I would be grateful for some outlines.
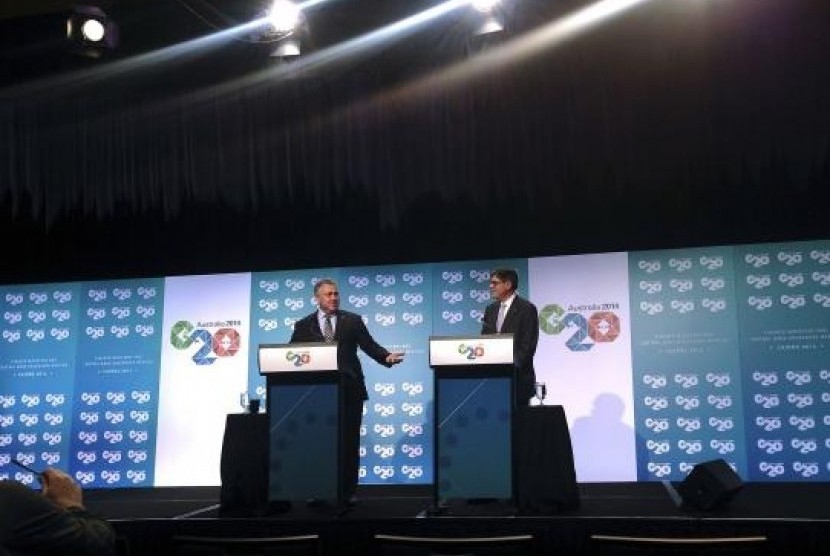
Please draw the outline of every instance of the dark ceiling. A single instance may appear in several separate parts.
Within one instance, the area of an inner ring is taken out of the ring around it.
[[[7,147],[0,152],[0,231],[7,245],[0,281],[15,282],[540,255],[758,242],[830,237],[830,39],[830,3],[826,0],[653,0],[571,42],[450,87],[430,83],[414,88],[404,85],[465,56],[461,22],[449,19],[401,42],[374,47],[355,60],[298,76],[287,73],[254,89],[235,80],[259,72],[267,58],[259,46],[235,40],[176,64],[165,63],[103,79],[38,80],[103,67],[210,33],[221,22],[245,21],[259,6],[234,0],[114,0],[106,9],[120,23],[121,46],[103,61],[32,52],[22,31],[59,13],[57,2],[17,2],[27,11],[6,19],[1,69],[0,130]],[[331,0],[309,13],[310,52],[317,52],[435,4],[429,0]],[[516,33],[535,29],[591,2],[584,0],[515,0]]]

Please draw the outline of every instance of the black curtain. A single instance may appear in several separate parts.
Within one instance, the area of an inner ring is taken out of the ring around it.
[[[249,51],[211,52],[135,68],[126,60],[112,60],[109,73],[93,67],[4,88],[0,116],[0,207],[8,254],[1,278],[7,282],[288,268],[294,267],[538,255],[788,240],[827,237],[830,190],[830,8],[824,0],[700,2],[667,0],[646,2],[581,34],[564,38],[555,34],[557,18],[588,3],[565,2],[547,26],[533,20],[516,46],[490,51],[476,62],[465,61],[454,23],[432,28],[397,44],[367,49],[346,59],[318,57],[263,69]]]

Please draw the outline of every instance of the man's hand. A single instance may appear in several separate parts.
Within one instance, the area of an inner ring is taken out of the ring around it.
[[[403,361],[404,357],[404,352],[391,352],[386,358],[386,363],[392,365],[397,364]]]
[[[60,470],[52,468],[48,468],[42,474],[42,494],[64,509],[75,507],[83,508],[83,495],[81,487],[67,474]]]

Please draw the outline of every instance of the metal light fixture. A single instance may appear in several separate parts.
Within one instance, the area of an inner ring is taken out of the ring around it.
[[[114,21],[100,8],[96,6],[76,6],[67,18],[66,27],[67,39],[71,41],[76,53],[93,58],[99,58],[106,52],[117,47],[118,43],[118,28]]]

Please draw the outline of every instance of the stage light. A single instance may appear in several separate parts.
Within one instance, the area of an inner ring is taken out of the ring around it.
[[[102,56],[104,52],[115,48],[118,43],[118,28],[114,21],[101,9],[95,6],[76,6],[67,18],[67,39],[74,43],[76,53],[86,56],[96,58]]]
[[[470,16],[472,28],[470,33],[472,37],[478,37],[482,35],[493,35],[495,36],[488,37],[485,42],[488,48],[492,43],[500,41],[506,26],[505,23],[507,15],[504,7],[499,0],[470,0],[470,5],[474,11]],[[478,51],[482,49],[477,44],[468,46],[469,51]],[[481,43],[478,39],[473,39],[472,43]],[[494,34],[499,34],[498,39]],[[483,42],[480,46],[484,46]]]
[[[289,59],[301,55],[301,49],[299,41],[294,39],[286,39],[279,42],[273,49],[271,55],[273,57],[283,59]]]
[[[497,5],[500,4],[500,0],[471,0],[471,6],[476,10],[483,13],[488,13],[492,12]]]
[[[506,26],[507,12],[499,0],[471,0],[470,6],[474,9],[469,15],[471,27],[465,45],[467,57],[478,54],[504,42],[507,36]]]
[[[494,16],[489,17],[474,31],[474,35],[483,35],[501,32],[505,29],[501,19]]]
[[[466,50],[466,54],[468,57],[476,55],[503,44],[507,38],[504,30],[499,23],[494,21],[489,24],[493,27],[487,28],[487,22],[476,32],[469,36],[465,44]]]
[[[264,19],[268,29],[264,34],[259,37],[259,41],[270,44],[270,57],[282,61],[288,61],[297,57],[301,54],[301,44],[308,31],[307,24],[302,12],[302,8],[289,0],[275,0]]]
[[[275,0],[269,12],[267,18],[274,30],[279,33],[286,33],[294,30],[300,21],[300,8],[294,3],[287,0]]]
[[[99,42],[105,37],[105,27],[99,20],[91,18],[83,22],[81,26],[81,31],[83,38],[91,42]]]

